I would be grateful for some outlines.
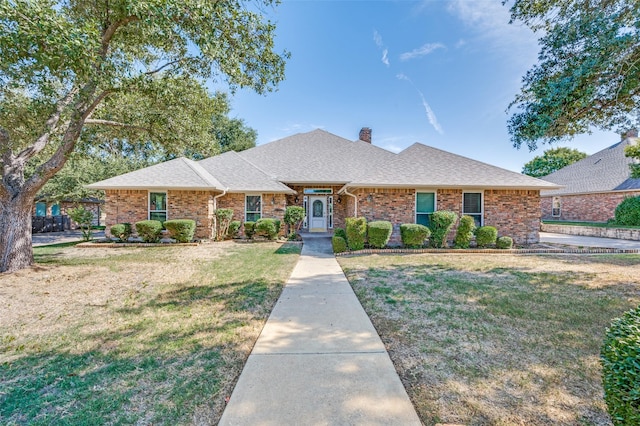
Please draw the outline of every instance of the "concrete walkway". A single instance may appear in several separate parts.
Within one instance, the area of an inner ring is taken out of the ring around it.
[[[416,425],[421,424],[380,338],[360,304],[333,255],[329,237],[306,234],[302,254],[251,353],[220,421],[220,425]]]
[[[540,232],[540,243],[547,243],[569,245],[579,247],[605,248],[624,249],[640,249],[640,241],[597,237],[581,236],[565,234]]]

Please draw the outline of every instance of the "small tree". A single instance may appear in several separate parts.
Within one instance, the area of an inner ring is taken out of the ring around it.
[[[68,211],[70,218],[79,225],[82,232],[84,242],[85,241],[90,241],[92,237],[92,229],[93,213],[89,210],[85,209],[82,205]]]
[[[233,209],[218,209],[213,213],[215,214],[214,225],[214,237],[216,241],[220,241],[225,239],[228,234],[229,227],[233,217]]]
[[[305,212],[304,208],[299,206],[287,206],[285,212],[284,221],[287,225],[287,231],[288,235],[295,234],[298,232],[303,220],[304,220]],[[291,231],[293,227],[294,231]]]
[[[429,227],[431,234],[430,243],[432,247],[439,248],[443,248],[447,246],[446,237],[459,216],[455,212],[440,210],[432,214]]]

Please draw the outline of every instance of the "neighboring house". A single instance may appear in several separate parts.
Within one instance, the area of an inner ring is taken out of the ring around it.
[[[631,131],[623,135],[621,141],[584,159],[563,168],[542,178],[544,180],[564,186],[560,189],[541,191],[541,218],[547,220],[605,222],[614,217],[616,207],[627,197],[640,195],[640,179],[631,177],[630,166],[635,160],[625,156],[625,147],[631,144],[638,143],[638,131]]]
[[[103,208],[104,201],[97,198],[84,198],[76,201],[70,200],[66,200],[51,202],[44,199],[36,199],[32,213],[32,232],[46,232],[67,230],[73,228],[78,228],[78,224],[72,221],[68,217],[68,211],[76,207],[81,206],[88,210],[92,211],[94,217],[93,225],[104,225]],[[53,224],[53,226],[48,225]]]
[[[397,154],[371,145],[371,129],[363,128],[357,141],[351,141],[321,130],[295,135],[241,152],[229,152],[196,162],[185,158],[176,159],[89,185],[91,189],[106,190],[106,225],[152,219],[192,218],[197,222],[197,237],[206,238],[211,236],[211,224],[215,208],[230,208],[234,210],[234,220],[254,221],[262,217],[283,218],[286,206],[302,206],[308,212],[302,227],[311,232],[325,232],[345,225],[345,217],[364,216],[368,220],[389,220],[394,226],[392,241],[399,242],[399,224],[416,223],[428,224],[431,213],[437,210],[449,210],[474,216],[477,225],[494,225],[501,235],[512,236],[517,243],[537,243],[540,224],[540,190],[557,189],[557,185],[417,143]]]

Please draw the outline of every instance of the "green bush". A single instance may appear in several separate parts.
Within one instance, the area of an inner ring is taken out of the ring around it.
[[[277,235],[279,230],[276,226],[280,224],[279,220],[268,218],[261,218],[256,221],[255,228],[255,233],[256,235],[265,237],[271,240],[275,239]]]
[[[276,238],[279,234],[281,229],[281,224],[282,222],[278,219],[274,219],[273,218],[276,231]]]
[[[401,239],[404,246],[410,248],[418,248],[423,247],[425,241],[430,235],[430,229],[424,225],[418,224],[401,224],[400,229]]]
[[[93,212],[80,205],[80,206],[73,208],[68,211],[68,214],[71,219],[78,224],[81,230],[83,237],[83,241],[90,241],[92,237],[92,232]]]
[[[215,218],[215,240],[218,241],[224,240],[227,236],[229,231],[230,224],[232,220],[234,211],[231,209],[221,209],[223,208],[214,210]]]
[[[164,222],[164,226],[169,232],[169,236],[175,240],[180,243],[185,243],[190,242],[193,240],[196,228],[196,221],[189,219],[176,219],[170,220]]]
[[[347,243],[350,250],[360,250],[364,248],[365,244],[367,227],[367,223],[366,218],[362,217],[350,217],[345,219],[346,225]]]
[[[469,248],[471,241],[473,237],[473,232],[476,228],[473,216],[463,215],[460,220],[459,226],[458,226],[454,240],[454,247],[458,248],[465,249]]]
[[[496,248],[501,249],[511,249],[513,246],[513,241],[511,237],[505,236],[501,236],[503,237],[499,237],[496,241]]]
[[[610,417],[615,425],[640,425],[640,306],[625,313],[620,318],[614,319],[606,332],[606,336],[601,351],[601,359],[605,399]]]
[[[334,235],[343,238],[346,242],[347,240],[347,235],[345,229],[339,227],[334,229]]]
[[[430,240],[430,244],[432,247],[439,248],[447,247],[446,237],[458,218],[456,212],[441,210],[435,212],[431,215],[429,227],[431,233]]]
[[[333,253],[338,253],[345,252],[347,249],[347,243],[345,239],[339,236],[335,235],[333,235],[332,240]]]
[[[615,220],[616,224],[620,225],[629,226],[640,226],[640,195],[635,197],[627,197],[616,207],[615,212]]]
[[[303,207],[297,206],[287,206],[285,212],[284,217],[284,221],[287,225],[288,229],[287,232],[290,234],[297,233],[304,219],[305,215],[305,211]]]
[[[245,235],[248,239],[252,239],[255,234],[255,227],[256,223],[252,221],[248,221],[244,222],[244,233]]]
[[[131,223],[121,223],[111,226],[110,231],[111,235],[117,239],[122,242],[126,242],[131,235],[132,231]]]
[[[140,238],[145,242],[150,243],[154,243],[159,241],[163,227],[162,222],[155,220],[143,220],[145,221],[136,222],[135,225],[136,231]]]
[[[497,237],[497,228],[490,226],[483,226],[476,229],[476,243],[479,248],[484,248],[488,246],[496,243]]]
[[[367,237],[369,245],[375,248],[384,248],[387,244],[391,236],[393,228],[391,222],[385,221],[373,221],[368,223],[367,230]]]
[[[228,237],[233,238],[237,237],[238,232],[241,226],[241,222],[239,221],[232,221],[229,226],[228,233]]]

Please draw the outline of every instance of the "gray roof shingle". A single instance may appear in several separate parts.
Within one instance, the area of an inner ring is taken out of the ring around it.
[[[637,138],[628,138],[577,162],[563,168],[542,178],[546,181],[552,182],[565,187],[550,191],[543,191],[540,195],[547,196],[592,193],[640,189],[640,179],[630,177],[630,165],[635,160],[625,156],[624,150],[629,144],[636,143]]]

